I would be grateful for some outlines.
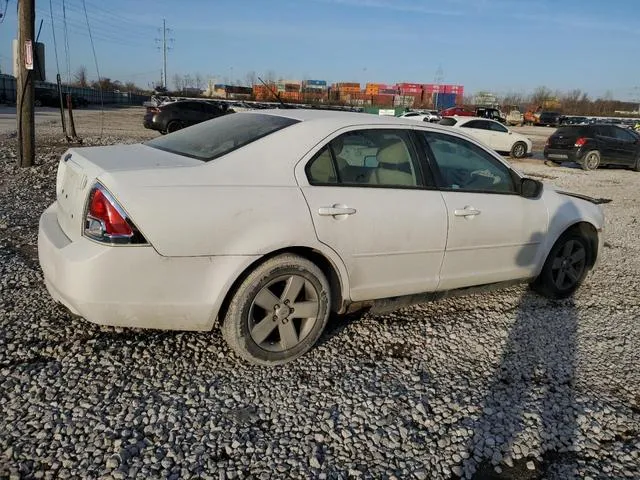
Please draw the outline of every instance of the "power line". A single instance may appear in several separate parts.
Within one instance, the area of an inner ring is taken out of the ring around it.
[[[119,35],[115,33],[104,30],[98,30],[96,34],[96,29],[94,26],[92,34],[93,33],[94,38],[99,38],[108,41],[125,45],[129,45],[133,44],[142,46],[143,44],[139,38],[129,38],[125,35]],[[86,25],[84,20],[80,21],[75,19],[67,18],[66,20],[67,26],[67,30],[85,36],[89,36],[86,32]],[[62,16],[54,14],[54,19],[64,24],[64,19]],[[44,10],[36,9],[37,12],[44,15]],[[49,16],[49,12],[45,13]]]
[[[100,96],[101,106],[101,123],[100,138],[103,134],[104,124],[104,105],[102,88],[101,79],[97,57],[93,40],[91,29],[87,12],[85,0],[82,0],[83,4],[86,22],[93,54],[96,70],[98,78],[98,83]]]
[[[54,46],[54,50],[56,63],[56,69],[58,76],[60,73],[59,60],[58,56],[57,47],[57,43],[54,24],[53,9],[52,4],[52,0],[49,0],[51,25],[52,30],[52,34]]]
[[[63,20],[64,30],[65,48],[65,52],[67,71],[67,84],[69,84],[71,79],[71,72],[69,46],[69,38],[67,25],[65,0],[62,0]]]

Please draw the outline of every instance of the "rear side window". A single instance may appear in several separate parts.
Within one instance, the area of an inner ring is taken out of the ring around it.
[[[447,117],[448,118],[444,118],[441,120],[439,122],[440,125],[448,126],[452,126],[456,125],[457,121],[456,119]]]
[[[310,185],[338,184],[348,186],[372,186],[408,188],[423,186],[421,171],[407,130],[372,129],[348,132],[334,139],[317,154],[305,168]]]
[[[274,115],[246,113],[233,113],[210,120],[146,142],[145,145],[173,153],[205,161],[209,161],[222,156],[275,132],[299,122],[298,120]]]
[[[589,136],[589,130],[591,129],[581,126],[561,126],[556,130],[554,134],[555,136],[572,137],[585,136]]]

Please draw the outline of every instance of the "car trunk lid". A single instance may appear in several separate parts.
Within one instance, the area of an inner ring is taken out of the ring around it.
[[[64,153],[59,163],[56,182],[56,196],[58,207],[58,222],[64,233],[73,241],[82,235],[87,198],[92,187],[102,174],[123,171],[143,170],[195,166],[203,165],[201,161],[159,150],[140,144],[133,145],[117,145],[105,147],[87,147],[77,149],[73,148]],[[117,199],[117,193],[111,192]]]

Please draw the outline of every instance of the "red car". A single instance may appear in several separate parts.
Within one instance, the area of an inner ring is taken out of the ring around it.
[[[465,109],[461,107],[452,107],[442,111],[441,114],[442,117],[449,116],[455,116],[453,115],[462,116],[475,116],[477,115],[473,112],[469,110]]]

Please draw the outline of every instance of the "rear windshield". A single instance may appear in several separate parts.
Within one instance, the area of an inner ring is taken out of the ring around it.
[[[454,126],[457,122],[457,120],[453,118],[447,117],[448,118],[444,118],[438,122],[441,125],[450,126]]]
[[[210,161],[253,142],[277,131],[299,122],[300,121],[275,115],[246,113],[233,113],[210,120],[146,142],[145,145],[173,153],[205,161]]]
[[[589,133],[589,129],[584,126],[562,126],[555,131],[554,135],[558,136],[561,135],[566,137],[575,136],[587,136]]]

